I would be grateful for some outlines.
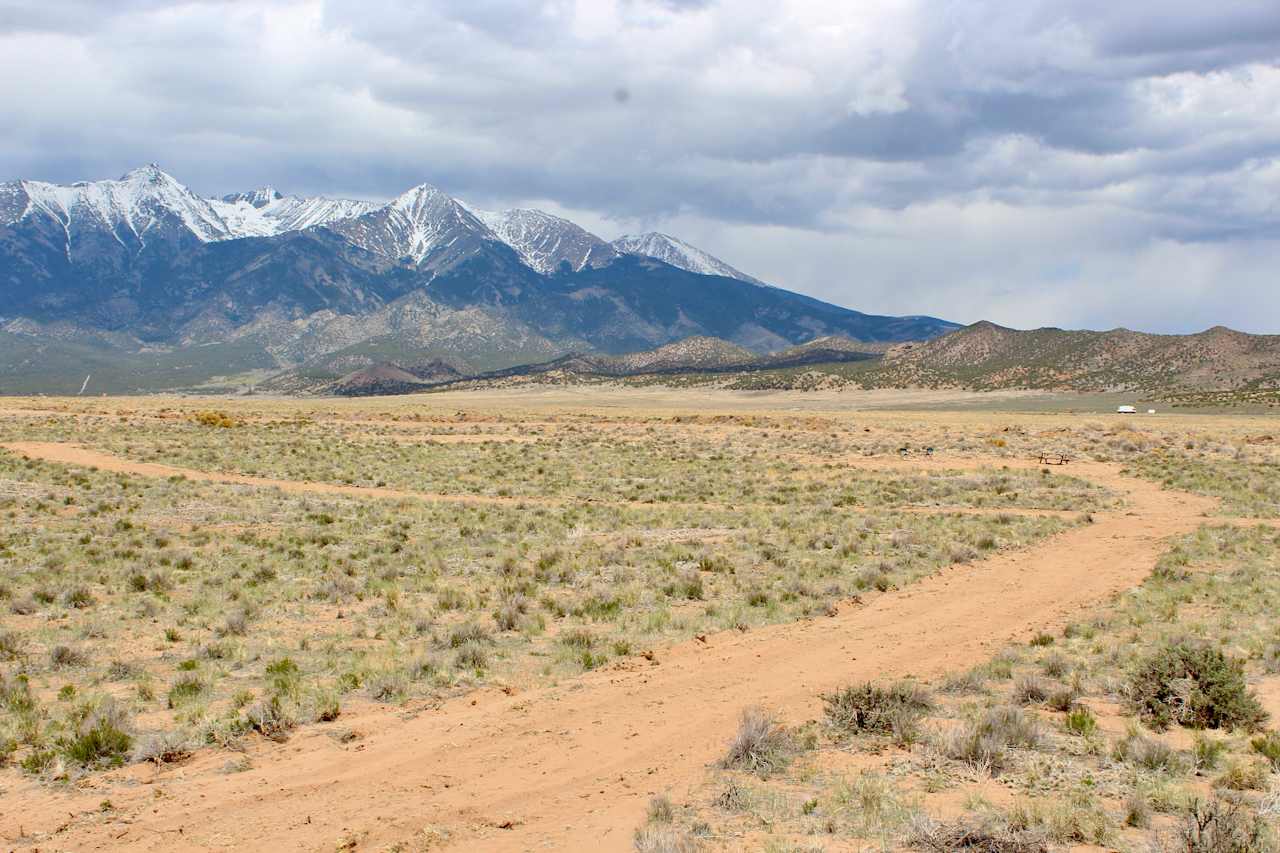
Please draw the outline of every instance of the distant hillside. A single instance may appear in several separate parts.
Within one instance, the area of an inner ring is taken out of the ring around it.
[[[789,367],[809,364],[838,363],[849,361],[861,361],[882,356],[891,348],[892,344],[884,343],[859,341],[839,336],[824,336],[803,344],[765,355],[756,360],[755,367]]]
[[[344,396],[361,396],[388,395],[410,393],[426,387],[459,380],[464,376],[451,365],[441,361],[435,361],[421,365],[416,365],[406,368],[395,364],[385,363],[357,370],[322,388],[322,392]]]
[[[705,336],[695,336],[653,349],[618,355],[571,353],[551,360],[463,376],[423,378],[421,371],[413,370],[419,376],[411,380],[401,375],[406,371],[397,364],[383,363],[357,371],[337,382],[313,382],[310,389],[296,386],[290,390],[355,395],[382,393],[405,393],[460,384],[475,386],[530,381],[572,384],[577,382],[640,377],[705,376],[730,376],[818,363],[826,364],[859,362],[878,358],[883,348],[881,344],[867,344],[842,337],[830,336],[773,353],[758,355],[745,348],[721,339]]]
[[[1123,330],[1104,332],[1045,329],[1019,331],[983,321],[928,342],[900,344],[868,343],[832,335],[763,355],[754,355],[722,340],[698,336],[653,350],[621,356],[572,355],[475,376],[468,384],[503,384],[532,381],[572,384],[610,378],[633,384],[663,384],[682,387],[710,386],[744,390],[809,390],[851,388],[959,388],[975,390],[1015,389],[1092,392],[1136,392],[1190,406],[1280,405],[1280,336],[1250,335],[1219,327],[1191,335],[1155,335]]]
[[[1088,391],[1138,390],[1165,393],[1184,391],[1248,391],[1280,388],[1280,335],[1250,335],[1218,326],[1192,335],[1155,335],[1120,329],[1105,332],[1064,330],[1051,328],[1019,331],[982,321],[926,343],[891,346],[871,380],[881,386],[954,386],[978,389],[1016,388]]]

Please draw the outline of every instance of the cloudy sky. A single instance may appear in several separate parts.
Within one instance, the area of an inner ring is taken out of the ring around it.
[[[1187,331],[1221,323],[1256,332],[1280,332],[1280,13],[1274,0],[841,0],[429,0],[160,2],[156,0],[0,0],[0,176],[66,181],[108,177],[153,160],[197,191],[215,195],[269,182],[287,193],[386,198],[425,180],[477,205],[536,205],[568,216],[606,237],[650,228],[672,232],[769,281],[858,309],[1012,324]]]

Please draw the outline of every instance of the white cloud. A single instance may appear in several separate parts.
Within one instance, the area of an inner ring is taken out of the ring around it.
[[[1173,330],[1230,321],[1257,330],[1280,329],[1280,308],[1270,286],[1280,231],[1280,22],[1272,0],[1109,2],[1103,0],[815,3],[802,0],[433,0],[246,0],[235,2],[0,0],[0,104],[9,125],[0,140],[0,174],[64,180],[108,176],[153,159],[202,192],[223,192],[269,181],[289,191],[386,197],[425,179],[478,204],[536,201],[610,235],[653,226],[682,236],[771,281],[860,309],[1037,324],[1132,325]]]

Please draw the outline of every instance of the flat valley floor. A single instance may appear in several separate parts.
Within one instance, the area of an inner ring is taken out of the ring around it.
[[[1165,413],[1120,417],[1085,399],[936,392],[793,393],[550,388],[348,400],[225,398],[0,399],[0,840],[15,850],[775,850],[954,849],[963,835],[975,850],[1175,848],[1204,809],[1268,845],[1280,813],[1280,494],[1280,424],[1274,416]],[[1161,719],[1139,701],[1134,672],[1179,647],[1208,648],[1241,683],[1236,717]],[[895,692],[880,717],[848,714],[854,686]]]

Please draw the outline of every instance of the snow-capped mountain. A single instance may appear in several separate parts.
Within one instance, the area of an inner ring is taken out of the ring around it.
[[[193,239],[206,243],[249,237],[269,237],[326,226],[350,243],[391,261],[428,269],[450,264],[477,252],[486,242],[503,243],[514,251],[522,263],[539,274],[549,275],[566,263],[573,272],[609,264],[622,254],[643,255],[700,275],[718,275],[756,284],[762,283],[709,254],[674,237],[656,232],[606,241],[566,219],[528,208],[493,212],[472,209],[429,184],[418,185],[386,204],[362,200],[288,196],[269,186],[212,199],[199,196],[152,163],[117,179],[61,185],[37,181],[14,181],[0,185],[0,225],[10,225],[31,217],[44,218],[53,231],[62,232],[62,251],[69,256],[83,245],[91,249],[99,239],[110,239],[129,251],[141,251],[149,240]]]
[[[868,315],[768,286],[676,238],[655,234],[608,243],[573,223],[536,210],[478,213],[431,185],[419,185],[387,203],[287,196],[269,187],[212,199],[202,197],[153,165],[131,171],[119,179],[63,186],[32,180],[0,184],[0,348],[1,362],[7,335],[45,342],[47,329],[117,349],[101,357],[120,367],[122,387],[134,388],[128,377],[160,351],[183,352],[174,364],[210,376],[288,366],[333,354],[336,365],[397,351],[423,358],[454,358],[477,369],[501,368],[575,351],[613,353],[644,350],[700,334],[762,352],[832,334],[872,341],[923,340],[955,327],[928,317],[898,318]],[[82,363],[68,350],[64,379],[83,383]]]
[[[393,261],[405,263],[417,268],[436,268],[447,266],[473,254],[487,244],[500,242],[488,226],[463,205],[435,187],[424,183],[407,191],[388,204],[351,219],[332,222],[327,226],[356,246]]]
[[[127,249],[140,249],[150,241],[179,239],[188,235],[202,242],[224,239],[234,236],[212,203],[192,192],[152,163],[131,171],[117,180],[75,183],[69,186],[36,181],[16,181],[0,185],[0,225],[10,225],[30,218],[44,218],[59,224],[65,235],[67,253],[74,251],[78,238],[94,239],[106,235]]]
[[[535,209],[512,209],[499,212],[473,211],[491,230],[497,237],[513,249],[527,266],[544,275],[554,273],[563,263],[567,263],[572,271],[577,272],[586,267],[604,266],[619,256],[619,252],[602,239],[568,220]]]
[[[723,276],[758,285],[765,284],[759,280],[738,270],[706,252],[669,235],[658,232],[650,232],[639,235],[625,235],[610,243],[620,253],[640,255],[656,259],[675,267],[702,275]]]
[[[233,237],[256,236],[271,236],[357,217],[377,209],[378,203],[358,200],[311,197],[284,196],[272,187],[264,187],[253,191],[227,195],[211,203],[226,224]]]

